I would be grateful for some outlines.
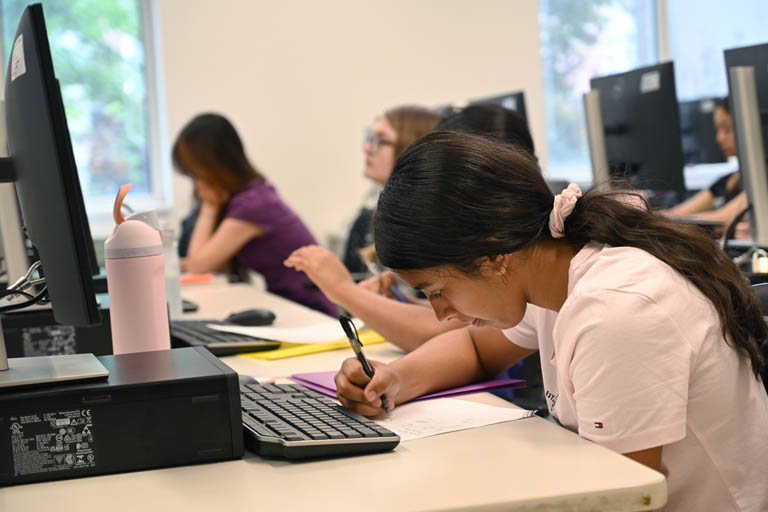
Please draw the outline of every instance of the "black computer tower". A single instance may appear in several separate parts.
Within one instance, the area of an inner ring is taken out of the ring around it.
[[[33,388],[0,389],[0,486],[241,458],[244,450],[237,374],[205,349],[200,347],[97,357],[110,372],[107,380]]]

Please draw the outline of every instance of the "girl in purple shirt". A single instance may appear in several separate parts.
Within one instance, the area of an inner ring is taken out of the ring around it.
[[[338,314],[337,308],[320,291],[306,286],[309,281],[305,274],[285,267],[282,263],[293,250],[317,242],[298,216],[282,200],[274,189],[247,159],[240,138],[231,123],[221,115],[211,113],[198,115],[185,126],[174,144],[172,156],[175,167],[182,173],[193,179],[195,190],[201,202],[199,214],[190,240],[186,258],[182,262],[182,270],[190,272],[206,272],[220,270],[234,259],[240,266],[254,270],[264,276],[268,291],[333,316]]]

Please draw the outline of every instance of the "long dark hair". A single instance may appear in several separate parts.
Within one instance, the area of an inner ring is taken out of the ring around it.
[[[223,188],[231,194],[241,191],[249,182],[264,179],[247,158],[241,140],[234,127],[224,116],[213,113],[205,113],[197,116],[187,123],[178,136],[173,146],[172,157],[174,165],[181,173],[191,177],[198,177]]]
[[[551,239],[548,223],[554,197],[531,156],[515,146],[468,134],[435,132],[414,143],[399,157],[379,199],[375,220],[375,244],[381,264],[397,270],[423,269],[446,265],[473,276],[484,257],[516,252],[540,240]],[[721,323],[723,336],[739,351],[749,358],[755,376],[763,375],[765,363],[761,348],[768,341],[768,332],[757,299],[738,269],[704,232],[697,227],[673,223],[661,215],[627,201],[628,190],[609,191],[593,189],[580,198],[565,222],[565,240],[577,249],[592,241],[616,247],[627,246],[644,250],[675,269],[697,287],[714,305]]]

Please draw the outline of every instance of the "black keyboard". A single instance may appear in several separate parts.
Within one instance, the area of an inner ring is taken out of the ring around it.
[[[279,347],[280,342],[260,339],[244,335],[220,331],[210,328],[207,324],[223,324],[223,322],[208,320],[171,320],[170,328],[172,347],[203,346],[215,355],[223,356],[241,353],[275,349]]]
[[[241,397],[242,419],[245,435],[245,447],[261,456],[295,459],[326,457],[379,452],[390,450],[399,444],[399,436],[371,420],[344,408],[325,395],[298,384],[261,384],[241,384]]]

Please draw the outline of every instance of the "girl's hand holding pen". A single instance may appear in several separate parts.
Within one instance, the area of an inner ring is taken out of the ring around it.
[[[400,390],[400,376],[392,365],[370,360],[369,361],[375,372],[373,378],[369,378],[364,371],[360,362],[355,358],[349,358],[344,361],[340,370],[334,378],[337,389],[337,396],[342,405],[358,413],[368,417],[378,416],[384,413],[380,398],[382,394],[386,395],[390,412],[394,409],[396,398]]]

